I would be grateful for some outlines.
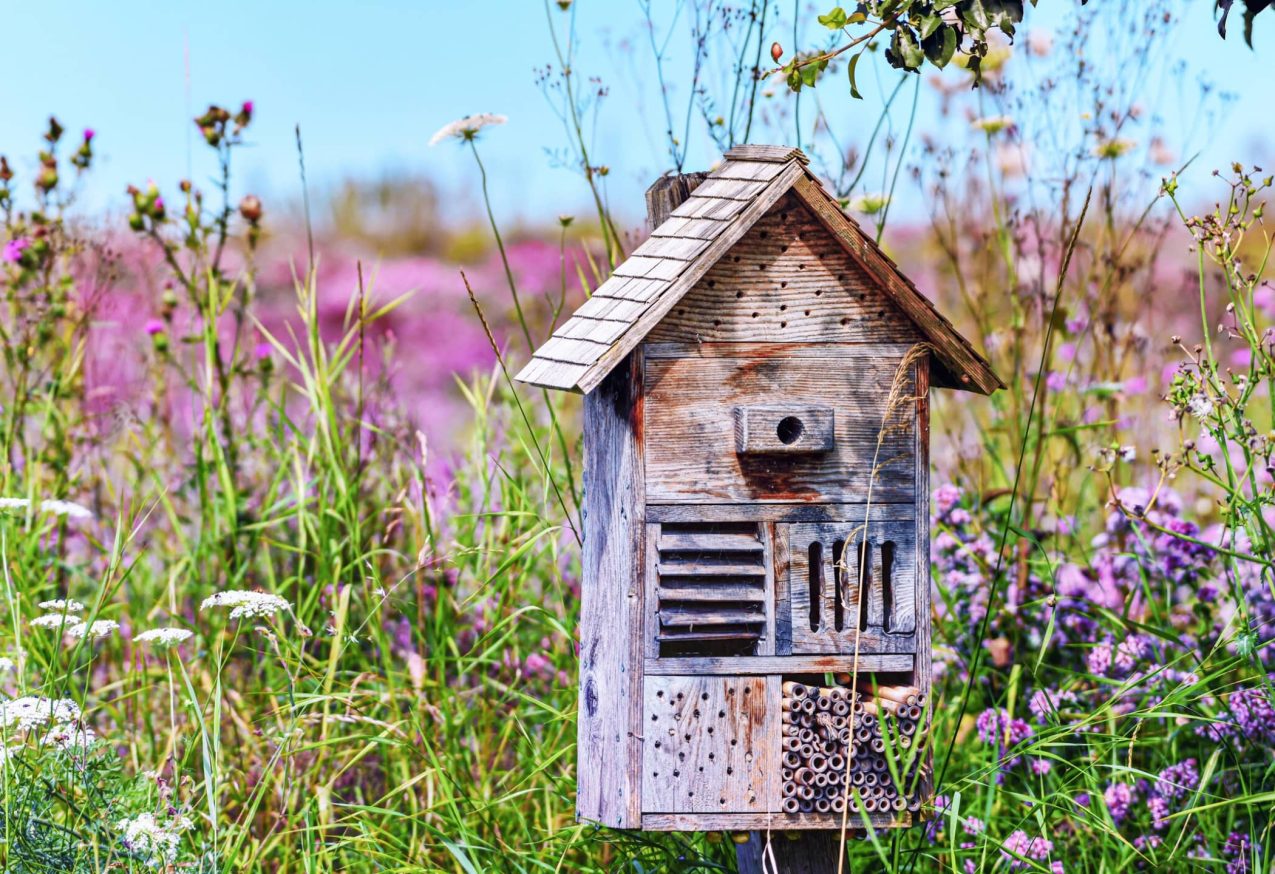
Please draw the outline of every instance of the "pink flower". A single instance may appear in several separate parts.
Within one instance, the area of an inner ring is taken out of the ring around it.
[[[91,128],[86,128],[83,133],[83,138],[85,143],[90,143],[94,139],[95,135],[95,130]]]
[[[144,329],[147,334],[153,336],[164,332],[166,328],[165,324],[161,319],[152,317],[145,322]]]
[[[2,257],[4,261],[11,263],[17,263],[21,258],[23,252],[31,245],[28,239],[19,237],[10,240],[5,244]]]
[[[254,357],[259,361],[270,359],[272,349],[271,344],[263,340],[254,345]]]
[[[246,117],[251,117],[254,109],[254,103],[251,99],[243,102],[241,112]]]

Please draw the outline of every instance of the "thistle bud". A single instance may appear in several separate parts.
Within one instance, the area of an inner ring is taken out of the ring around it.
[[[5,157],[0,155],[0,183],[8,183],[13,177],[13,173]]]
[[[128,219],[129,226],[133,231],[140,232],[144,230],[144,222],[142,217],[139,213],[133,212]]]
[[[251,224],[256,225],[262,217],[263,213],[263,208],[260,199],[254,195],[251,194],[244,197],[239,204],[239,211],[242,217]]]

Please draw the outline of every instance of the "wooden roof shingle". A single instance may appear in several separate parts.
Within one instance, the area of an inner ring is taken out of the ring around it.
[[[1004,386],[988,363],[841,208],[836,200],[808,170],[806,156],[798,149],[783,146],[745,145],[727,150],[725,159],[651,235],[536,352],[516,378],[522,382],[555,389],[589,393],[617,366],[695,285],[782,196],[792,191],[895,302],[929,340],[940,368],[934,384],[988,393]]]

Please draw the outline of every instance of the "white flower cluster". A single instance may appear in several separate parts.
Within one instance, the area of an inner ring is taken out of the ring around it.
[[[488,113],[481,113],[467,116],[443,126],[430,138],[429,145],[434,146],[446,139],[453,138],[465,141],[473,140],[484,127],[506,124],[508,120],[506,116]]]
[[[60,500],[42,500],[37,506],[41,512],[77,519],[92,519],[92,512],[82,505],[73,502]],[[31,505],[31,500],[24,498],[0,498],[0,510],[27,510]]]
[[[289,603],[281,597],[267,593],[241,590],[231,590],[220,592],[204,600],[201,605],[201,612],[216,607],[232,607],[229,617],[233,619],[268,617],[290,609]]]
[[[170,818],[164,823],[159,822],[153,814],[143,813],[135,817],[121,820],[116,827],[123,834],[123,843],[128,850],[143,857],[148,866],[156,868],[171,864],[175,861],[182,833],[193,827],[193,823],[186,817],[178,815]]]
[[[189,630],[172,627],[165,627],[147,630],[136,635],[132,640],[142,643],[150,643],[161,648],[167,648],[175,646],[191,638],[193,634]]]
[[[43,744],[53,746],[65,752],[74,752],[88,750],[98,741],[98,736],[91,728],[74,723],[66,723],[57,726],[47,732],[43,739]]]
[[[40,602],[39,605],[40,609],[53,613],[82,613],[86,609],[84,604],[78,601],[69,599],[56,599]]]
[[[80,622],[67,628],[67,634],[76,639],[86,639],[97,640],[109,636],[120,628],[119,623],[113,620],[98,620],[91,623]]]
[[[49,613],[35,618],[31,620],[32,627],[47,628],[59,628],[65,625],[69,626],[72,625],[81,624],[82,620],[78,617],[73,615],[69,616],[63,613]]]
[[[51,722],[59,724],[74,723],[80,721],[81,711],[76,703],[68,699],[50,699],[38,696],[26,696],[0,702],[0,726],[22,730],[30,730],[41,727]]]

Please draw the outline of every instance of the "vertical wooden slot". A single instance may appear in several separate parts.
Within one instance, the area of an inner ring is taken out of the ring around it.
[[[881,578],[884,620],[883,618],[883,627],[886,632],[893,631],[895,625],[893,613],[892,568],[896,543],[892,541],[886,541],[880,545],[881,553]]]
[[[859,584],[858,595],[858,607],[859,627],[860,631],[866,631],[868,623],[868,605],[864,603],[864,599],[870,596],[871,579],[870,544],[866,539],[859,543],[858,554],[859,565],[858,572],[858,580]]]
[[[808,553],[809,615],[810,630],[816,632],[820,630],[821,618],[823,551],[823,547],[821,541],[815,541],[810,544]]]
[[[838,539],[833,542],[832,554],[834,597],[834,629],[839,632],[844,630],[844,590],[845,572],[844,553],[845,541]]]

